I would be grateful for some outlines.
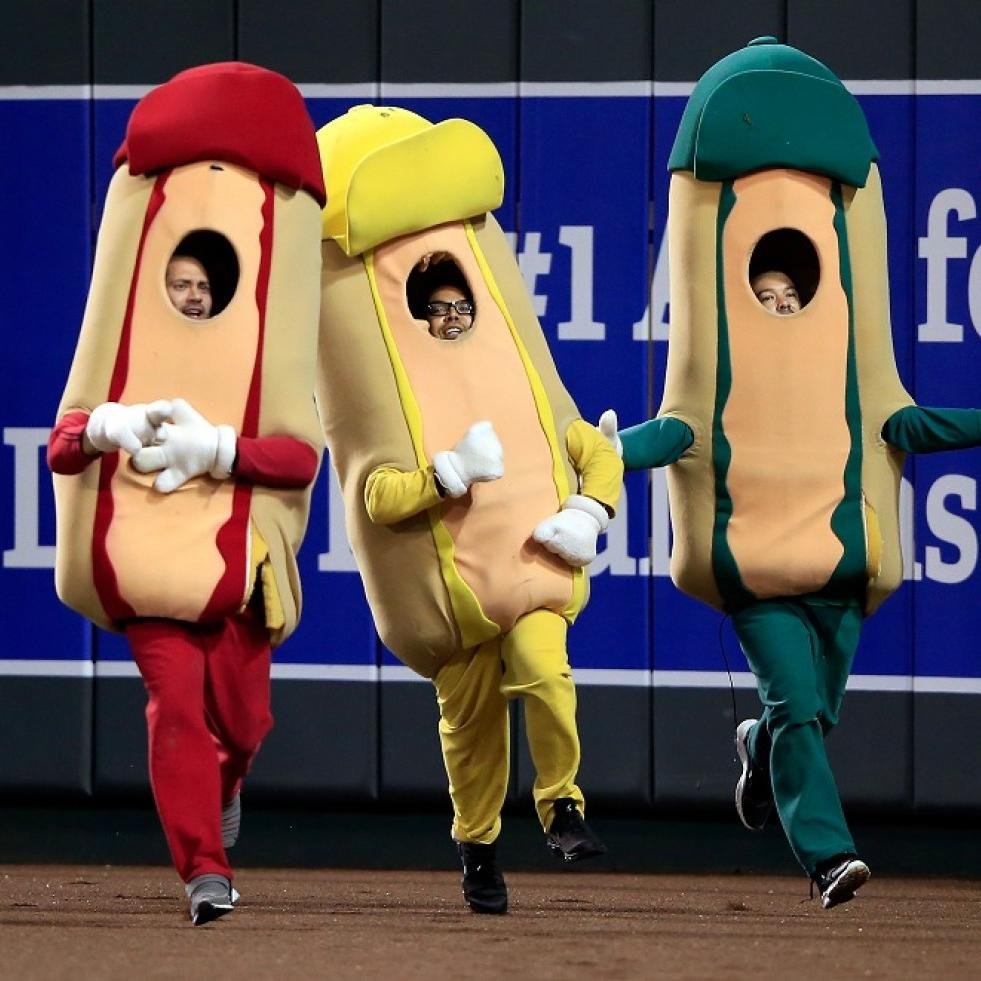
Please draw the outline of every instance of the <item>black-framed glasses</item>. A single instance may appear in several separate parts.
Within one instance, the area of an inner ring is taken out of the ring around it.
[[[471,316],[474,312],[474,306],[471,301],[464,299],[453,301],[429,301],[426,306],[427,314],[431,316],[446,316],[452,307],[459,316]]]

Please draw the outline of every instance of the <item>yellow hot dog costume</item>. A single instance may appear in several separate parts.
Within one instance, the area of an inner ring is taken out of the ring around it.
[[[328,445],[344,493],[348,531],[381,639],[411,668],[435,681],[442,712],[441,733],[456,811],[454,834],[458,841],[492,842],[498,834],[507,774],[506,698],[527,693],[529,736],[540,775],[534,792],[543,826],[548,827],[553,801],[560,796],[583,800],[573,781],[578,764],[574,693],[564,647],[565,630],[587,601],[587,576],[531,539],[534,527],[579,491],[612,510],[620,491],[621,464],[578,414],[556,371],[512,253],[490,210],[502,203],[504,175],[496,149],[480,128],[460,119],[434,125],[406,110],[361,106],[325,126],[318,135],[328,195],[324,216],[320,393]],[[405,282],[423,255],[448,252],[467,280],[477,310],[473,329],[457,341],[438,341],[409,313]],[[477,420],[491,420],[503,446],[504,476],[475,485],[458,501],[439,497],[430,462]]]

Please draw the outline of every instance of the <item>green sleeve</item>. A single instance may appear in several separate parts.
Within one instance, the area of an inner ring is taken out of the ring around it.
[[[676,462],[694,441],[694,434],[688,425],[680,420],[672,417],[660,417],[618,432],[623,446],[623,460],[626,471],[660,467]]]
[[[973,409],[955,409],[929,408],[914,405],[905,407],[892,415],[883,426],[882,437],[888,443],[906,452],[925,453],[981,446],[981,411]]]

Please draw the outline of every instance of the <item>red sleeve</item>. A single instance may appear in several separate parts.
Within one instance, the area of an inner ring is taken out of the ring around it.
[[[237,455],[232,474],[236,480],[241,480],[268,487],[288,489],[307,487],[316,475],[319,459],[318,453],[307,443],[294,437],[284,436],[271,436],[251,438],[239,436],[237,442]]]
[[[79,410],[68,413],[60,419],[53,429],[49,438],[47,450],[47,464],[52,473],[65,474],[79,474],[92,462],[99,458],[85,453],[82,447],[82,439],[90,414]]]

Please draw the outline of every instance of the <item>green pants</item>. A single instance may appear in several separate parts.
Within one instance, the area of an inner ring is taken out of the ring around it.
[[[733,626],[757,680],[764,711],[748,737],[748,750],[754,767],[769,768],[777,812],[795,856],[809,875],[820,863],[840,853],[856,853],[824,747],[824,737],[836,723],[861,629],[862,611],[859,602],[835,601],[806,597],[760,601],[733,615]]]

